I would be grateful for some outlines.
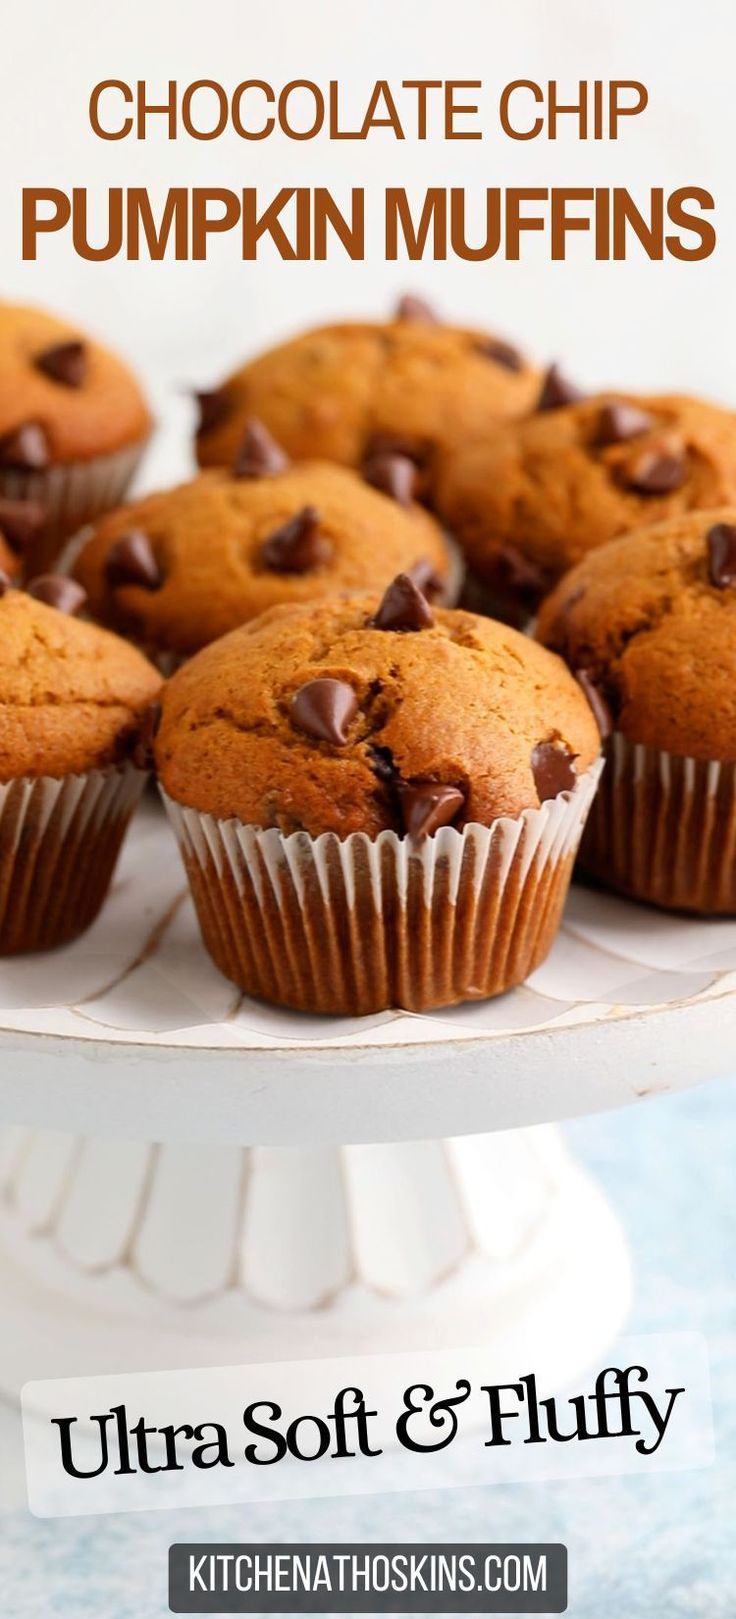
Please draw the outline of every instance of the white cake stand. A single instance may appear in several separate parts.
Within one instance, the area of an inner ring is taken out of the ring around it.
[[[727,1072],[736,1050],[736,923],[673,919],[581,888],[573,891],[553,955],[525,986],[500,1000],[424,1016],[390,1013],[358,1021],[302,1017],[245,1001],[220,977],[203,952],[166,822],[152,800],[136,823],[104,914],[86,938],[56,956],[4,962],[0,971],[0,1386],[13,1393],[29,1378],[482,1343],[494,1378],[535,1370],[555,1381],[593,1359],[624,1322],[631,1290],[623,1233],[598,1187],[573,1163],[551,1121],[621,1105]]]

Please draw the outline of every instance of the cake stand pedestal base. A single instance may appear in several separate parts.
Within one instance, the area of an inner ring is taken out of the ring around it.
[[[276,1148],[102,1140],[16,1127],[0,1132],[0,1293],[3,1300],[0,1387],[14,1397],[30,1379],[475,1345],[488,1348],[488,1376],[497,1381],[533,1370],[549,1385],[557,1385],[592,1363],[624,1324],[630,1300],[630,1270],[623,1234],[601,1191],[571,1159],[556,1126],[541,1126],[502,1133],[377,1146]]]

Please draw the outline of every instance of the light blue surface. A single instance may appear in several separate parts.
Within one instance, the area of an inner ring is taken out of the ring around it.
[[[717,1448],[717,1464],[708,1471],[515,1487],[286,1504],[274,1508],[39,1523],[20,1513],[0,1520],[0,1613],[6,1619],[161,1619],[167,1614],[166,1567],[168,1544],[178,1539],[323,1540],[563,1540],[570,1550],[570,1616],[578,1619],[733,1619],[736,1614],[736,1391],[733,1387],[736,1338],[736,1177],[734,1170],[736,1083],[729,1081],[567,1127],[572,1146],[607,1188],[626,1225],[635,1261],[636,1301],[630,1330],[642,1332],[694,1329],[706,1333],[712,1362]]]

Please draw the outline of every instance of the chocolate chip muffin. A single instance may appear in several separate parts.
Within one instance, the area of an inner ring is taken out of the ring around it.
[[[567,575],[541,609],[538,628],[539,639],[559,652],[577,673],[603,724],[608,714],[611,759],[584,838],[580,861],[586,871],[612,888],[665,907],[708,913],[736,913],[736,507],[678,516],[614,541],[592,553]]]
[[[24,539],[31,571],[50,565],[58,553],[60,540],[99,512],[121,501],[151,429],[150,415],[139,386],[124,363],[73,325],[38,309],[0,303],[0,499],[32,503],[36,510],[35,531]]]
[[[155,750],[159,777],[184,857],[206,945],[223,972],[250,994],[309,1011],[363,1013],[395,1004],[417,1009],[495,994],[524,978],[546,954],[557,927],[580,831],[595,785],[600,736],[587,702],[560,660],[512,630],[463,612],[432,608],[409,575],[400,575],[384,593],[301,607],[278,607],[198,654],[168,683]]]
[[[124,834],[147,778],[138,751],[161,687],[161,678],[138,652],[113,635],[75,617],[85,604],[82,592],[71,580],[46,577],[35,582],[32,595],[0,586],[0,956],[51,948],[74,938],[92,922],[105,898]]]
[[[460,435],[439,468],[435,504],[464,550],[470,568],[500,612],[519,622],[528,616],[561,575],[589,551],[622,533],[667,517],[736,500],[736,414],[703,401],[682,396],[641,397],[604,395],[573,403],[555,402],[568,393],[548,377],[540,410],[523,420],[465,440]]]
[[[373,488],[349,469],[322,462],[291,463],[260,424],[251,424],[232,471],[209,471],[177,489],[149,496],[102,518],[78,557],[73,572],[87,591],[95,618],[137,639],[155,658],[180,660],[279,603],[307,602],[356,590],[380,590],[397,570],[410,571],[429,593],[444,596],[457,587],[450,574],[458,571],[438,524],[412,500],[413,468],[399,457],[384,456],[384,489]]]
[[[199,395],[200,417],[196,454],[203,466],[231,464],[249,416],[260,418],[291,455],[298,459],[316,458],[367,468],[388,449],[410,457],[419,470],[423,496],[431,492],[436,451],[452,431],[477,432],[498,419],[530,410],[539,390],[539,376],[512,345],[488,333],[444,325],[418,299],[404,299],[393,321],[344,323],[311,330],[245,364],[214,391]]]

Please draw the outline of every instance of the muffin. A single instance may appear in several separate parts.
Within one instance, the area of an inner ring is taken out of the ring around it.
[[[31,503],[43,513],[25,553],[30,572],[50,566],[58,554],[61,539],[86,521],[121,501],[151,430],[151,418],[139,386],[123,362],[68,323],[38,309],[0,303],[0,498]]]
[[[303,602],[356,590],[379,591],[396,572],[416,570],[418,581],[444,595],[451,589],[450,555],[440,528],[424,510],[410,502],[414,468],[399,457],[385,456],[387,490],[393,468],[395,499],[367,484],[349,469],[318,461],[291,465],[263,429],[252,424],[233,472],[213,470],[174,490],[149,496],[102,518],[77,558],[73,572],[87,591],[95,618],[133,637],[159,660],[178,661],[276,604]]]
[[[587,702],[563,664],[544,649],[502,625],[451,609],[432,609],[409,575],[400,575],[384,593],[274,609],[199,653],[173,677],[166,690],[155,752],[160,784],[180,844],[206,945],[220,969],[249,995],[315,1013],[362,1014],[397,1005],[416,1011],[498,993],[519,982],[544,958],[558,925],[579,835],[596,784],[599,734]]]
[[[524,621],[561,576],[593,548],[635,528],[686,512],[736,501],[736,414],[703,401],[681,396],[647,397],[603,395],[570,404],[548,404],[523,421],[504,424],[490,433],[458,439],[438,469],[436,506],[462,547],[472,573],[496,608],[515,622]]]
[[[160,676],[137,651],[107,632],[74,617],[84,605],[83,593],[72,580],[47,576],[32,585],[33,594],[5,588],[0,595],[0,957],[58,946],[77,936],[92,922],[105,898],[123,837],[148,774],[141,751],[161,685]]]
[[[736,507],[682,515],[614,541],[592,553],[567,575],[540,611],[538,638],[561,654],[578,675],[604,723],[608,711],[610,761],[583,840],[580,863],[586,872],[617,891],[664,907],[708,914],[736,912]]]
[[[539,376],[514,347],[491,334],[444,325],[417,299],[404,299],[393,321],[342,323],[308,331],[254,359],[234,373],[215,391],[199,395],[200,421],[196,444],[199,463],[204,466],[230,464],[249,416],[260,418],[294,458],[329,460],[356,467],[368,466],[388,448],[409,456],[419,468],[423,496],[431,493],[435,454],[452,430],[474,433],[500,418],[530,410],[539,390]]]

